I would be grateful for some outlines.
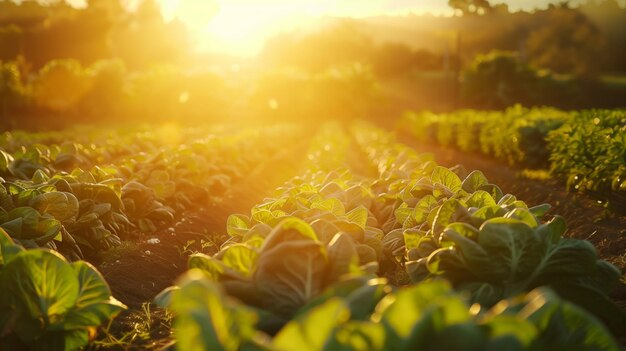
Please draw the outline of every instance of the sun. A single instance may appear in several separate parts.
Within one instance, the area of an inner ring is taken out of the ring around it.
[[[262,48],[265,40],[275,34],[308,25],[323,16],[353,17],[357,18],[387,14],[404,14],[415,11],[437,11],[447,7],[445,0],[435,2],[429,1],[422,2],[407,0],[343,0],[339,1],[333,0],[157,0],[161,5],[163,14],[166,20],[177,18],[187,25],[195,39],[197,49],[201,51],[216,51],[245,56],[252,56]]]
[[[292,0],[267,0],[263,1],[247,0],[160,0],[163,14],[166,20],[177,18],[184,22],[190,29],[199,50],[213,50],[246,56],[253,55],[261,49],[265,40],[272,35],[282,31],[290,30],[307,23],[317,16],[321,16],[333,8],[332,1]]]

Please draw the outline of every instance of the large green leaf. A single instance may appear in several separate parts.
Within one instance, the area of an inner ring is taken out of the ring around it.
[[[372,317],[372,321],[382,323],[387,331],[386,345],[388,349],[398,350],[422,349],[427,345],[432,333],[442,330],[446,326],[457,323],[462,323],[470,319],[470,315],[464,301],[453,295],[449,285],[441,280],[436,282],[426,282],[400,291],[393,295],[389,295],[381,300],[377,308],[376,314]]]
[[[382,325],[369,322],[357,321],[351,320],[340,328],[335,329],[334,334],[329,342],[325,344],[325,350],[332,351],[381,351],[385,350],[385,344],[386,335],[384,327]]]
[[[58,254],[43,250],[30,250],[21,253],[8,262],[4,267],[0,282],[0,286],[7,290],[4,295],[8,300],[0,302],[6,307],[12,306],[21,314],[15,326],[15,332],[24,340],[31,340],[39,338],[49,326],[63,323],[63,316],[73,309],[80,293],[80,285],[74,269]]]
[[[294,350],[313,351],[324,350],[326,346],[331,340],[332,333],[335,328],[348,320],[350,316],[349,310],[342,300],[338,299],[332,299],[315,308],[308,313],[295,319],[287,324],[283,328],[273,340],[273,345],[279,350],[287,351]]]
[[[342,233],[337,233],[328,245],[328,256],[330,265],[327,278],[327,282],[333,282],[339,279],[343,275],[354,271],[358,269],[359,258],[355,244],[349,235]]]
[[[463,180],[462,185],[462,189],[469,193],[473,193],[480,189],[483,186],[488,184],[488,180],[481,171],[474,170]]]
[[[444,186],[454,193],[461,191],[462,183],[458,176],[447,168],[438,166],[433,170],[431,177],[432,184],[440,184]]]
[[[40,246],[60,235],[61,223],[55,219],[44,217],[40,215],[38,211],[30,207],[18,207],[8,212],[7,217],[7,222],[0,224],[1,227],[12,237],[19,240],[31,240],[35,242]]]
[[[79,211],[79,202],[73,194],[64,192],[47,192],[36,197],[31,201],[30,205],[34,208],[41,214],[48,214],[50,215],[59,221],[64,225],[70,225],[75,221]]]
[[[228,217],[227,222],[227,231],[228,235],[233,236],[241,236],[245,235],[248,231],[250,226],[250,220],[247,216],[234,214]]]
[[[235,244],[225,249],[222,258],[222,262],[227,266],[241,273],[242,275],[247,277],[251,275],[254,268],[258,253],[255,248],[250,247],[244,244]]]
[[[179,289],[173,293],[169,307],[176,315],[174,326],[178,343],[177,348],[181,350],[198,351],[212,350],[219,351],[234,351],[239,350],[242,344],[252,339],[255,333],[253,327],[256,322],[256,316],[251,312],[240,306],[236,306],[223,296],[217,285],[205,279],[203,274],[192,269],[178,281]]]
[[[512,284],[529,276],[535,269],[541,260],[542,256],[542,246],[539,238],[528,225],[520,221],[500,218],[487,221],[482,225],[478,238],[478,243],[489,255],[494,264],[503,267],[502,276],[498,277],[505,284]],[[476,273],[483,268],[468,259],[468,264]]]
[[[110,290],[106,282],[102,276],[93,266],[86,262],[82,261],[78,261],[71,264],[78,278],[79,286],[79,293],[74,307],[65,317],[61,322],[50,327],[54,330],[63,330],[80,329],[90,327],[98,326],[111,319],[118,313],[127,307],[113,298],[112,299]]]
[[[256,267],[253,277],[259,296],[265,308],[280,316],[288,317],[294,314],[297,310],[322,292],[325,287],[326,278],[328,270],[328,260],[323,244],[310,240],[296,240],[286,241],[270,246],[264,246],[257,260]]]
[[[14,257],[24,250],[24,249],[19,246],[15,244],[9,235],[4,229],[0,228],[0,274],[1,274],[3,266]]]

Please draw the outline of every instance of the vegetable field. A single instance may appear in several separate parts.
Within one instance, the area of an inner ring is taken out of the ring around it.
[[[395,133],[363,121],[316,125],[277,123],[268,126],[183,128],[175,125],[123,128],[74,127],[63,131],[34,133],[13,131],[0,135],[0,350],[490,350],[621,350],[626,339],[625,222],[620,205],[624,189],[624,111],[565,112],[551,109],[528,110],[517,107],[503,112],[406,115]],[[550,169],[551,180],[514,176],[523,171],[501,162]],[[593,205],[599,198],[611,204],[604,208]],[[483,152],[503,161],[476,158]]]
[[[518,105],[501,112],[485,112],[468,110],[445,114],[421,113],[406,113],[399,125],[402,132],[407,132],[421,141],[433,143],[471,153],[482,153],[510,164],[537,169],[544,169],[563,182],[569,190],[585,192],[595,197],[608,208],[622,214],[626,213],[626,174],[626,144],[625,140],[626,110],[598,110],[567,112],[549,108],[526,109]]]

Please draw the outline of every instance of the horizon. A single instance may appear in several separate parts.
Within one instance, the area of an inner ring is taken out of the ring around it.
[[[162,17],[168,22],[179,19],[188,29],[194,44],[193,51],[200,53],[216,53],[245,58],[254,57],[262,50],[266,41],[277,34],[309,28],[325,18],[343,18],[364,19],[383,16],[400,17],[412,15],[454,16],[454,11],[448,4],[447,0],[426,1],[396,0],[371,0],[366,3],[358,0],[342,0],[341,2],[325,0],[155,0],[161,8]],[[491,1],[492,5],[507,4],[511,12],[540,10],[546,8],[551,4],[557,4],[562,1],[538,0],[509,0],[507,1]],[[141,0],[124,0],[126,8],[131,11],[138,7]],[[73,7],[84,8],[88,0],[65,0]],[[583,0],[574,0],[569,3],[575,6],[587,1]],[[626,0],[618,0],[621,6],[626,6]],[[11,0],[20,4],[23,0]],[[51,1],[39,0],[40,4]]]

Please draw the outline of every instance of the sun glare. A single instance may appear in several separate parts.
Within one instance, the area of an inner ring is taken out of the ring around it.
[[[397,7],[389,6],[389,1],[383,0],[373,0],[366,2],[355,0],[334,1],[322,0],[212,0],[161,0],[162,9],[165,19],[171,19],[178,18],[190,28],[196,40],[197,49],[201,51],[212,51],[216,50],[233,54],[248,56],[258,53],[267,38],[282,31],[288,31],[312,22],[317,18],[327,15],[336,16],[362,17],[393,12],[407,12],[407,6]],[[410,6],[411,10],[438,11],[439,7],[424,3]]]

